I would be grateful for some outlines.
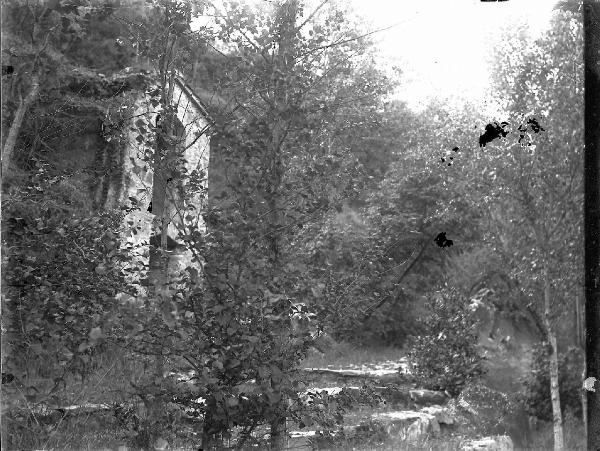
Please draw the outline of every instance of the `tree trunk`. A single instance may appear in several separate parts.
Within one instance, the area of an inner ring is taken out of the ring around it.
[[[272,450],[284,450],[287,446],[286,418],[284,417],[271,422],[271,428],[270,432],[271,436],[270,442]]]
[[[583,344],[585,339],[584,334],[583,326],[584,322],[581,305],[579,293],[574,296],[574,307],[575,305],[574,313],[574,333],[575,343],[579,348],[584,348]]]
[[[287,130],[288,93],[286,75],[290,73],[293,67],[293,59],[291,53],[295,31],[295,24],[298,11],[298,0],[288,0],[279,7],[277,18],[279,22],[278,51],[273,70],[273,84],[274,114],[269,147],[268,163],[269,167],[268,174],[269,178],[266,192],[270,213],[270,218],[268,227],[271,262],[271,280],[281,272],[280,264],[281,227],[280,220],[281,216],[280,212],[281,204],[280,198],[283,173],[282,148]],[[286,418],[285,408],[274,408],[279,413],[270,421],[271,449],[278,450],[285,449],[287,441]],[[287,398],[280,392],[278,407],[286,406]]]
[[[149,293],[154,299],[156,309],[159,313],[162,309],[161,303],[166,301],[165,288],[167,277],[168,258],[163,258],[159,250],[154,249],[150,251],[149,262],[149,277],[152,282],[151,288]],[[165,402],[163,396],[151,396],[145,399],[146,415],[145,422],[143,423],[141,432],[147,441],[148,447],[157,438],[161,431],[160,424],[165,416]],[[154,393],[162,393],[164,381],[164,365],[163,348],[162,343],[156,343],[157,346],[156,353],[153,357],[154,361],[153,370],[150,375],[151,382],[148,384]]]
[[[206,409],[204,417],[202,435],[202,449],[206,451],[211,450],[223,449],[222,433],[225,426],[221,420],[219,420],[217,399],[213,396],[209,396],[206,402]]]
[[[584,101],[584,141],[585,145],[584,162],[584,253],[585,276],[586,360],[586,376],[600,379],[600,69],[598,65],[600,58],[600,3],[596,0],[584,0],[583,6],[584,52],[584,72],[585,82]],[[600,393],[596,385],[596,391],[587,391],[587,446],[589,450],[600,450]]]
[[[584,326],[585,322],[585,311],[581,303],[581,299],[579,293],[575,297],[575,342],[578,347],[583,350],[583,354],[584,356],[582,364],[581,382],[582,388],[586,378],[585,343],[585,330]],[[581,390],[582,420],[583,420],[585,441],[587,441],[587,390]]]
[[[558,358],[557,339],[552,327],[550,315],[551,297],[551,283],[547,266],[543,273],[544,281],[544,321],[547,333],[548,340],[551,347],[551,353],[549,357],[550,383],[550,389],[553,417],[554,445],[554,451],[564,451],[563,425],[560,398],[559,389],[559,375]]]
[[[25,99],[21,99],[13,120],[6,140],[2,152],[2,175],[4,176],[10,168],[12,160],[12,156],[24,117],[29,108],[39,93],[39,79],[37,75],[33,75],[32,77],[30,90]]]
[[[158,217],[153,222],[152,235],[161,237],[157,244],[156,248],[151,248],[149,256],[149,274],[151,282],[151,295],[154,300],[154,307],[158,314],[162,313],[170,321],[170,301],[172,293],[169,285],[170,279],[169,269],[171,258],[167,253],[168,247],[168,229],[169,225],[172,199],[169,195],[169,179],[168,162],[176,150],[168,138],[173,132],[174,119],[167,112],[168,103],[164,103],[163,108],[163,116],[159,125],[159,135],[156,146],[153,164],[154,173],[152,187],[152,213]],[[147,405],[147,420],[145,424],[145,435],[153,440],[161,433],[161,423],[165,417],[165,400],[163,396],[165,364],[164,350],[168,348],[168,341],[160,341],[155,343],[157,352],[154,356],[154,369],[151,385],[155,391],[161,395],[148,398]]]

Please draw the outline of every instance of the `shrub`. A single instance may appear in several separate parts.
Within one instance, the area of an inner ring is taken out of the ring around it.
[[[82,377],[94,372],[92,357],[103,351],[106,343],[104,339],[113,332],[118,305],[114,295],[127,284],[118,269],[126,257],[119,247],[119,213],[80,214],[76,215],[42,206],[36,214],[28,216],[26,207],[16,211],[9,207],[3,227],[5,235],[12,245],[5,258],[4,265],[5,280],[3,306],[7,314],[3,322],[6,332],[3,350],[6,354],[3,368],[40,396],[32,397],[29,402],[45,396],[39,378],[52,380],[56,383],[66,384],[68,375],[77,374]]]
[[[490,388],[482,383],[473,383],[465,386],[454,404],[469,418],[467,427],[471,432],[486,435],[510,435],[513,440],[517,440],[519,429],[526,423],[515,397]]]
[[[408,358],[415,378],[424,388],[448,391],[452,395],[457,395],[467,382],[481,375],[483,371],[482,364],[483,357],[479,355],[476,347],[478,338],[474,331],[475,321],[469,313],[467,300],[454,291],[445,289],[427,303],[431,313],[423,322],[423,334],[411,339]]]

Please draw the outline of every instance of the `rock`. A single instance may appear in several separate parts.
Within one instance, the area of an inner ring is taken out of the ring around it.
[[[423,414],[417,411],[412,411],[409,410],[405,411],[397,411],[389,412],[374,414],[372,417],[373,420],[379,421],[385,423],[394,422],[398,422],[411,423],[415,420],[420,418]]]
[[[130,448],[121,440],[117,440],[119,441],[109,441],[106,445],[106,446],[99,448],[97,448],[97,451],[130,451]]]
[[[510,437],[504,435],[502,436],[488,437],[476,440],[470,440],[463,443],[461,447],[461,451],[513,451],[514,449],[513,443]]]
[[[302,370],[309,375],[327,376],[332,380],[339,380],[343,381],[351,379],[370,380],[380,383],[395,383],[401,381],[401,375],[397,368],[367,369],[342,369],[320,368],[306,368]]]
[[[316,435],[317,431],[314,431],[310,430],[308,431],[292,431],[289,433],[289,437],[292,438],[312,437]]]
[[[415,403],[423,405],[437,405],[444,404],[448,400],[448,396],[444,392],[431,390],[420,389],[416,390],[410,390],[409,393],[410,397]]]
[[[371,387],[367,390],[358,386],[346,385],[342,385],[335,387],[322,388],[314,387],[299,394],[300,398],[304,403],[311,399],[311,394],[325,394],[336,397],[336,396],[349,395],[360,401],[366,397],[372,396],[374,401],[377,397],[380,401],[385,403],[389,406],[394,406],[398,409],[410,408],[408,404],[412,404],[409,394],[409,388],[401,386],[397,384],[392,384],[388,385],[380,385]]]
[[[427,426],[426,422],[422,422],[419,418],[407,429],[406,436],[406,440],[410,442],[415,442],[420,440],[426,435],[427,431]]]
[[[406,433],[406,439],[411,442],[420,441],[429,434],[435,435],[439,434],[440,430],[440,426],[434,416],[429,415],[427,416],[423,416],[410,425]]]
[[[391,384],[386,386],[376,386],[375,389],[389,405],[396,406],[401,406],[406,409],[411,402],[408,388],[395,384]]]
[[[339,396],[343,393],[348,395],[359,396],[361,391],[360,387],[350,386],[345,386],[341,387],[315,388],[312,388],[309,390],[299,393],[299,400],[305,405],[309,405],[314,399],[325,395],[334,397]]]
[[[156,440],[154,444],[154,450],[157,451],[163,451],[167,450],[169,446],[167,441],[161,438],[160,438]]]
[[[440,432],[440,426],[434,415],[423,412],[411,411],[396,411],[377,414],[373,415],[371,419],[376,422],[382,424],[387,434],[392,435],[400,434],[405,435],[409,435],[415,437],[420,437],[427,433],[436,434]]]
[[[455,424],[456,420],[455,418],[449,410],[441,406],[435,405],[421,409],[421,411],[434,416],[439,424],[451,425]]]
[[[355,394],[360,392],[360,387],[354,386],[345,386],[341,387],[337,387],[317,388],[312,388],[304,392],[299,393],[299,397],[306,397],[310,393],[318,393],[325,394],[332,396],[339,395],[343,391]]]

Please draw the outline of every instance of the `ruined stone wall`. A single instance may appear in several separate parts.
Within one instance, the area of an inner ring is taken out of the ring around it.
[[[75,208],[94,210],[118,209],[123,205],[131,205],[131,199],[136,199],[138,208],[128,213],[123,223],[123,245],[129,249],[134,258],[129,267],[129,281],[138,283],[149,277],[150,238],[160,230],[156,215],[148,211],[154,188],[153,160],[151,155],[144,155],[147,145],[138,141],[139,129],[135,124],[140,120],[147,124],[156,124],[159,105],[156,96],[152,98],[151,92],[156,86],[154,78],[150,73],[131,73],[127,71],[108,77],[101,76],[91,71],[73,70],[61,88],[61,97],[40,105],[48,123],[42,123],[43,128],[51,131],[44,138],[44,146],[51,150],[44,153],[44,159],[53,167],[69,175],[69,182],[81,199]],[[180,147],[184,150],[186,180],[181,181],[184,186],[192,180],[206,179],[209,161],[208,117],[201,103],[182,79],[177,77],[173,85],[172,101],[176,108],[178,120],[184,127],[184,140]],[[174,240],[178,240],[178,225],[193,222],[200,231],[205,230],[202,214],[205,200],[199,194],[192,202],[196,208],[175,217],[168,229],[168,236]],[[173,251],[171,255],[169,271],[173,273],[191,263],[192,258],[189,252]]]
[[[131,249],[135,261],[129,266],[139,268],[130,272],[130,281],[139,285],[140,294],[146,293],[145,283],[153,286],[167,282],[192,262],[192,253],[182,248],[168,251],[169,257],[166,271],[162,268],[157,270],[150,268],[150,257],[152,250],[149,240],[160,231],[160,218],[148,210],[153,194],[154,175],[151,164],[144,155],[145,147],[136,140],[137,134],[133,125],[139,118],[156,123],[157,109],[147,94],[140,94],[136,100],[128,138],[123,150],[123,168],[120,195],[114,199],[122,203],[127,203],[131,197],[139,201],[139,208],[127,214],[123,222],[124,245]],[[186,180],[182,181],[183,189],[192,179],[207,178],[210,143],[207,133],[209,122],[202,107],[192,94],[180,80],[175,80],[173,92],[173,101],[177,108],[177,117],[184,128],[184,139],[182,145],[184,152]],[[171,205],[172,219],[168,227],[168,236],[177,242],[180,227],[192,223],[201,231],[206,230],[202,215],[205,200],[198,194],[191,202],[196,209],[183,211]]]

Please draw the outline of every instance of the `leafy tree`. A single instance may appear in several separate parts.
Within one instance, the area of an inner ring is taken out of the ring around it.
[[[138,428],[138,444],[148,447],[164,425],[169,400],[203,414],[205,446],[215,445],[240,425],[240,447],[261,423],[270,423],[274,448],[282,445],[286,418],[331,429],[339,422],[341,409],[320,403],[307,407],[300,397],[297,366],[315,337],[295,324],[313,317],[296,303],[302,301],[332,324],[372,316],[371,325],[392,311],[398,298],[422,296],[428,271],[440,276],[445,256],[431,243],[439,229],[465,223],[458,220],[468,209],[453,199],[449,190],[435,188],[441,179],[431,146],[447,146],[435,138],[416,149],[417,137],[430,126],[408,114],[403,107],[382,102],[393,83],[377,68],[366,33],[348,24],[349,15],[326,2],[307,12],[301,2],[290,1],[255,11],[237,4],[229,5],[213,42],[203,33],[193,35],[189,27],[193,2],[158,0],[139,10],[107,4],[92,8],[61,2],[50,18],[68,26],[61,35],[50,35],[56,90],[26,114],[19,143],[30,151],[22,167],[39,169],[33,158],[47,145],[43,131],[59,123],[43,102],[61,109],[56,96],[75,89],[110,92],[98,71],[117,70],[132,63],[151,69],[159,83],[148,91],[147,101],[161,116],[157,124],[154,114],[139,116],[134,127],[147,164],[155,170],[155,197],[162,196],[163,208],[154,202],[156,236],[148,268],[133,264],[116,237],[122,214],[91,212],[63,219],[86,202],[44,170],[10,212],[10,230],[25,247],[43,243],[40,230],[53,239],[46,245],[52,252],[32,262],[27,252],[11,254],[10,296],[31,301],[19,310],[29,314],[30,330],[19,331],[15,312],[11,333],[22,342],[21,357],[40,349],[31,333],[47,329],[43,338],[51,346],[72,351],[56,361],[69,375],[79,370],[80,361],[92,366],[92,354],[116,345],[152,371],[131,380],[131,392],[141,398],[148,413]],[[182,167],[183,132],[174,112],[170,89],[181,70],[198,71],[197,57],[202,57],[203,71],[217,73],[220,79],[209,87],[233,107],[216,113],[212,169],[226,174],[220,184],[211,184],[211,209],[205,210],[201,200],[208,195],[206,173],[185,174]],[[107,109],[103,138],[117,149],[129,135],[130,108],[142,94],[137,90],[109,101],[91,97],[85,104],[90,110]],[[191,263],[167,282],[168,227],[173,215],[196,218],[202,212],[206,218],[208,234],[193,220],[181,220],[178,239],[194,255]],[[149,272],[159,280],[143,294],[136,293],[120,269]],[[376,218],[364,228],[348,223],[357,209]],[[421,171],[417,177],[399,163],[389,164],[402,153]],[[32,29],[43,37],[47,27],[25,8],[13,11],[39,23]],[[84,56],[99,47],[117,61],[89,60]],[[388,340],[403,339],[408,331],[397,332],[392,319],[386,332]],[[76,63],[86,65],[85,75],[67,75]],[[176,379],[191,369],[193,376],[185,387]],[[141,207],[140,199],[132,199],[124,214]],[[55,335],[62,326],[72,328],[63,338]],[[44,296],[44,310],[29,296]],[[35,291],[18,286],[32,279]],[[447,121],[440,117],[435,127],[448,127]],[[67,288],[46,288],[46,280]],[[171,185],[178,196],[165,194]],[[399,312],[408,314],[409,302]],[[89,303],[79,307],[82,295]],[[46,208],[59,199],[62,205]]]
[[[124,14],[133,15],[130,10],[127,14],[125,9],[132,9],[139,14],[143,12],[145,8],[133,8],[126,2],[120,3],[107,0],[101,2],[94,2],[80,23],[85,36],[68,35],[70,39],[60,42],[60,51],[71,61],[75,64],[96,70],[107,75],[120,71],[128,67],[139,65],[139,61],[136,61],[137,53],[130,38],[130,32],[122,17]]]
[[[193,263],[165,290],[157,285],[145,312],[130,312],[122,317],[127,325],[130,319],[149,325],[129,335],[135,353],[156,356],[156,377],[138,386],[138,394],[145,395],[155,416],[145,428],[155,433],[160,408],[174,388],[163,375],[167,368],[195,371],[193,389],[177,394],[178,402],[204,411],[204,445],[214,445],[236,425],[243,426],[243,442],[262,421],[271,423],[273,447],[282,445],[286,417],[307,420],[307,408],[298,399],[296,368],[313,338],[304,330],[294,330],[289,315],[304,317],[293,305],[310,284],[296,258],[296,226],[312,221],[346,193],[337,191],[335,184],[347,173],[355,180],[363,176],[354,163],[342,166],[356,143],[342,134],[324,144],[325,130],[311,139],[311,125],[322,123],[331,130],[341,124],[368,129],[372,124],[359,114],[361,106],[369,106],[369,112],[375,112],[386,86],[385,78],[372,68],[372,61],[351,61],[364,47],[356,44],[358,37],[348,30],[333,34],[344,18],[333,9],[325,21],[326,25],[304,34],[304,27],[311,23],[310,14],[298,28],[302,6],[291,1],[271,11],[267,9],[258,14],[235,4],[226,16],[219,37],[230,46],[228,60],[242,61],[233,72],[224,72],[219,94],[236,101],[236,116],[217,115],[211,153],[221,159],[211,162],[213,170],[227,174],[222,194],[213,187],[212,208],[205,216],[210,230],[206,236],[192,220],[180,223],[179,238],[193,254]],[[177,154],[181,141],[170,106],[169,91],[173,68],[185,69],[189,40],[189,3],[157,2],[154,17],[129,22],[142,56],[158,68],[160,83],[156,98],[162,125],[156,126],[146,118],[136,125],[149,162],[160,179],[182,181],[183,197],[174,206],[178,213],[200,208],[190,190],[207,194],[199,174],[183,174],[176,168],[182,164]],[[340,152],[327,158],[327,165],[337,171],[323,178],[320,185],[308,183],[308,177],[328,167],[319,162],[320,152],[331,153],[338,148]],[[168,218],[164,213],[158,226],[164,251]],[[350,34],[349,39],[324,45],[328,35]],[[361,95],[355,103],[343,97],[352,89]],[[329,425],[331,421],[315,411],[310,414]],[[329,91],[320,91],[320,82],[329,82]],[[206,398],[206,406],[197,405],[198,395]],[[157,252],[154,263],[163,267]]]
[[[580,241],[582,185],[581,177],[582,97],[580,59],[572,57],[581,54],[581,26],[572,13],[560,13],[555,18],[548,34],[519,54],[500,50],[500,54],[511,60],[511,64],[498,67],[496,77],[510,113],[511,131],[504,141],[483,148],[472,162],[472,172],[484,176],[473,180],[469,190],[484,201],[473,199],[485,208],[493,221],[487,237],[496,251],[506,256],[513,269],[513,276],[528,294],[531,303],[543,319],[545,333],[552,350],[549,367],[555,432],[555,449],[563,449],[562,422],[559,393],[558,350],[555,325],[560,315],[567,312],[565,300],[573,296],[580,286],[578,275],[581,263]]]
[[[391,148],[386,171],[353,202],[349,202],[329,219],[327,226],[320,230],[316,244],[324,241],[328,245],[312,248],[314,261],[311,266],[323,260],[330,265],[320,276],[325,306],[337,333],[346,339],[384,341],[402,344],[406,336],[417,332],[414,319],[422,296],[428,295],[445,276],[447,258],[470,247],[482,235],[479,228],[480,215],[477,210],[456,196],[451,174],[464,171],[465,150],[476,134],[462,131],[462,136],[457,136],[459,129],[468,130],[474,118],[466,111],[449,111],[445,105],[432,105],[421,114],[408,112],[401,104],[390,104],[385,109],[386,119],[379,131],[386,139],[386,145]],[[433,239],[445,231],[457,244],[453,247],[439,248]]]
[[[73,74],[75,68],[82,64],[88,68],[111,72],[122,69],[131,64],[133,54],[132,49],[122,37],[126,28],[112,16],[118,7],[109,0],[98,2],[90,2],[83,0],[56,1],[17,1],[3,2],[2,17],[4,34],[3,45],[3,62],[10,71],[3,79],[3,129],[8,129],[3,150],[4,173],[14,158],[12,154],[19,142],[22,124],[30,108],[62,88]]]

